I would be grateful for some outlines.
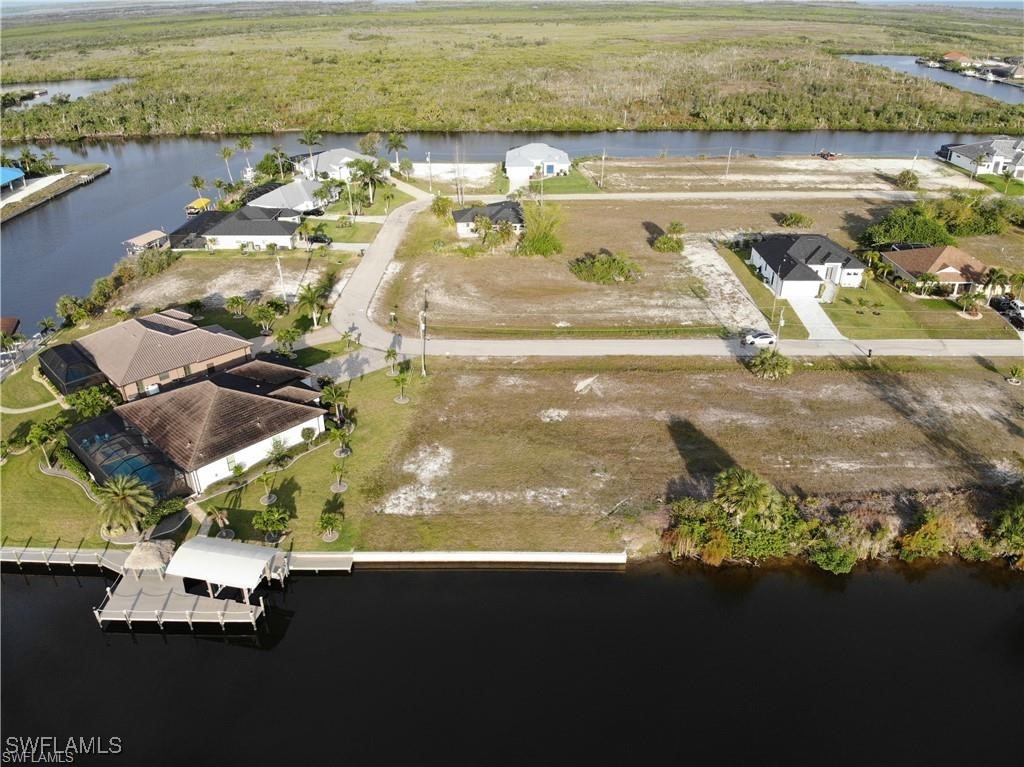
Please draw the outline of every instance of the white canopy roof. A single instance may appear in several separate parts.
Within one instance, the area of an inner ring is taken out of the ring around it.
[[[266,569],[277,553],[277,549],[215,538],[197,536],[186,541],[175,553],[165,571],[169,575],[195,579],[223,586],[252,590],[258,585]]]

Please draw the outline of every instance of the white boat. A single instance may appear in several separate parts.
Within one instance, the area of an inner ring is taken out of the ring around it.
[[[934,61],[931,61],[927,62],[927,67],[930,68],[940,68],[941,66],[942,65],[938,62]]]
[[[985,73],[984,79],[990,82],[994,82],[999,79],[990,71]]]

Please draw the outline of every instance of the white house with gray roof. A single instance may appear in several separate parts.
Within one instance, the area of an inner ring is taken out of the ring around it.
[[[368,161],[374,163],[378,162],[377,158],[345,148],[338,148],[317,153],[296,163],[297,168],[307,180],[314,180],[326,177],[347,182],[351,176],[350,165],[356,160]],[[386,170],[384,175],[391,175]]]
[[[302,213],[319,208],[337,198],[337,192],[332,190],[331,197],[326,200],[321,200],[317,195],[318,190],[323,186],[322,182],[300,179],[294,181],[276,188],[265,194],[250,201],[247,206],[274,209],[289,209]]]
[[[984,141],[957,145],[945,145],[940,151],[940,155],[949,162],[974,174],[987,174],[1000,175],[1005,171],[1010,171],[1013,178],[1024,179],[1024,138],[1001,135],[993,137]]]
[[[566,152],[543,143],[530,143],[525,145],[511,148],[505,155],[505,173],[509,180],[509,191],[529,185],[530,179],[567,174],[571,167],[571,160]]]
[[[204,233],[206,248],[214,250],[232,250],[237,249],[264,250],[271,244],[286,250],[296,247],[297,232],[300,226],[300,217],[297,211],[286,208],[267,208],[251,206],[244,206],[218,222]]]
[[[825,237],[818,235],[774,235],[765,238],[752,246],[750,261],[776,296],[787,299],[809,298],[830,301],[834,295],[836,287],[860,287],[866,265],[843,248]]]

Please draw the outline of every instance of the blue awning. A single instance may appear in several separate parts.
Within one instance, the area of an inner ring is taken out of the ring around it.
[[[0,167],[0,185],[6,185],[23,178],[24,176],[24,172],[18,168],[10,167]]]

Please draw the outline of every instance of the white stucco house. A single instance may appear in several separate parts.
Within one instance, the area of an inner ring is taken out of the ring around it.
[[[287,209],[301,213],[320,208],[326,203],[316,195],[323,185],[322,181],[313,181],[305,179],[299,179],[278,187],[248,202],[246,207],[251,207],[275,209]],[[326,200],[327,204],[337,199],[337,190],[331,190],[331,196]]]
[[[987,174],[1000,175],[1008,169],[1015,179],[1024,179],[1024,138],[1002,135],[979,142],[956,145],[944,145],[938,153],[947,161],[974,174]]]
[[[351,176],[351,163],[357,160],[369,161],[376,163],[379,159],[345,148],[338,148],[317,153],[296,163],[299,172],[308,180],[321,179],[325,177],[337,180],[348,181]],[[383,175],[390,176],[390,171],[385,170]]]
[[[566,152],[543,143],[531,143],[509,149],[505,157],[505,174],[509,180],[510,191],[529,185],[530,179],[567,174],[571,168],[571,160]]]
[[[840,246],[825,237],[818,235],[772,235],[752,245],[750,261],[776,296],[787,299],[806,298],[831,301],[836,287],[861,287],[866,265]]]
[[[266,460],[276,441],[289,448],[303,442],[302,432],[310,428],[315,436],[323,432],[325,411],[319,404],[319,392],[308,384],[310,374],[303,369],[257,359],[207,378],[118,406],[115,411],[127,427],[143,435],[146,443],[159,449],[180,471],[192,492],[201,493],[214,483],[232,476],[237,465],[247,468]]]
[[[296,247],[298,230],[302,221],[297,211],[285,208],[267,208],[246,206],[224,218],[206,231],[203,236],[208,250],[231,250],[243,248],[251,250],[264,250],[270,245],[275,245],[281,249],[291,249]]]

